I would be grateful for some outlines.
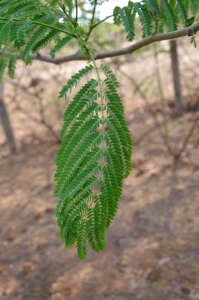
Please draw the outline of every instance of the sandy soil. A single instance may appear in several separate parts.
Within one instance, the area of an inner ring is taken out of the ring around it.
[[[165,150],[161,140],[155,131],[139,144],[135,145],[133,160],[134,169],[131,175],[124,181],[124,189],[122,198],[120,202],[118,213],[107,234],[108,247],[102,252],[96,255],[90,248],[87,261],[79,261],[75,249],[67,251],[59,237],[59,232],[54,215],[56,200],[53,195],[53,174],[55,169],[54,160],[58,145],[50,143],[41,143],[37,145],[30,145],[28,149],[14,156],[9,156],[1,159],[0,164],[1,205],[0,216],[0,299],[5,300],[21,299],[26,300],[90,300],[105,299],[124,300],[133,299],[156,300],[199,299],[199,148],[191,142],[178,169],[177,178],[174,183],[171,170],[172,160]],[[132,134],[137,131],[137,122],[129,122]],[[183,131],[183,122],[178,118],[176,130]],[[142,114],[137,116],[138,122],[143,122]]]
[[[0,300],[7,300],[138,300],[162,300],[199,299],[199,126],[193,131],[174,178],[172,171],[172,158],[168,153],[157,130],[151,130],[150,134],[145,134],[149,129],[154,127],[153,119],[150,117],[143,101],[138,99],[140,95],[136,94],[136,101],[132,91],[134,87],[124,76],[118,74],[123,80],[121,93],[124,99],[126,119],[135,143],[132,161],[134,167],[132,173],[124,182],[124,188],[117,215],[107,233],[107,248],[97,255],[90,248],[86,262],[77,259],[76,249],[66,250],[59,236],[59,232],[54,215],[57,200],[53,196],[54,185],[53,176],[55,169],[54,161],[58,145],[50,137],[49,131],[47,138],[36,138],[43,125],[28,123],[30,117],[22,115],[15,109],[12,97],[8,103],[8,109],[12,116],[12,122],[20,151],[16,156],[10,156],[1,131],[0,136],[1,149],[0,154],[0,184],[1,188],[0,201]],[[169,131],[174,151],[179,148],[193,121],[194,113],[186,113],[180,118],[169,117]],[[192,71],[198,72],[193,59],[187,55],[188,59],[181,62],[189,66],[189,80],[183,77],[187,91],[191,94],[190,84],[198,87],[198,77]],[[145,71],[151,60],[146,54],[146,61],[138,57],[138,64],[132,68],[139,73],[135,78],[155,75],[153,69],[151,74]],[[43,85],[48,87],[47,108],[53,97],[60,89],[59,85],[52,94],[50,81],[45,74],[56,76],[55,67],[52,67],[52,74],[44,70]],[[164,85],[169,88],[166,97],[171,94],[172,88],[166,83],[170,66],[169,55],[162,61],[166,68],[162,71]],[[17,101],[27,103],[30,114],[36,114],[37,103],[23,95]],[[157,111],[158,120],[163,121],[159,110],[160,104],[152,108]],[[148,94],[157,96],[154,84]],[[37,77],[42,73],[41,69],[35,68],[36,75],[32,74]],[[63,82],[65,72],[64,68],[60,70]],[[47,121],[53,112],[49,110],[46,115]],[[184,67],[184,74],[188,74],[188,69]],[[31,84],[25,82],[25,89]],[[60,122],[60,115],[57,111],[57,117]],[[153,102],[154,98],[148,97]],[[55,103],[52,106],[55,111]]]

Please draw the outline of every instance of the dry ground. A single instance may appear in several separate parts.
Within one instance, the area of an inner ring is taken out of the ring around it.
[[[30,129],[27,119],[19,119],[19,113],[12,108],[12,102],[8,108],[16,115],[12,119],[20,151],[16,156],[9,155],[0,131],[1,156],[0,163],[0,184],[1,188],[0,201],[0,300],[7,300],[131,300],[162,300],[199,299],[199,125],[193,133],[177,170],[177,176],[173,178],[172,169],[172,158],[167,152],[157,130],[152,130],[150,134],[144,135],[142,141],[134,146],[134,151],[132,160],[134,168],[131,174],[124,182],[123,194],[117,215],[107,233],[107,248],[97,255],[90,248],[87,261],[79,261],[75,249],[67,251],[59,237],[59,232],[54,215],[56,200],[53,195],[54,184],[53,179],[55,168],[54,160],[58,146],[47,137],[45,142],[37,139],[35,133],[42,129],[36,125],[31,127],[35,135],[29,136]],[[122,82],[125,102],[126,119],[132,135],[132,139],[136,141],[150,128],[154,126],[153,121],[141,101],[136,106],[132,99],[132,87],[125,88],[126,82]],[[189,129],[195,113],[186,113],[183,117],[169,120],[169,130],[174,149],[178,148]],[[149,65],[147,56],[146,60],[140,68],[142,59],[138,58],[137,72],[144,73],[143,66]],[[162,60],[167,70],[169,67],[169,58]],[[44,85],[48,85],[48,94],[51,85],[47,78]],[[198,77],[192,73],[188,76],[193,76],[196,83]],[[25,97],[21,97],[21,101],[27,101]],[[34,112],[32,107],[29,111]],[[39,68],[37,72],[42,73]]]
[[[59,236],[59,232],[54,216],[56,201],[53,195],[53,174],[55,169],[54,160],[58,146],[50,143],[31,144],[29,148],[15,156],[9,156],[1,159],[0,166],[1,201],[0,218],[0,300],[14,300],[18,299],[29,300],[88,300],[107,299],[122,300],[133,299],[156,300],[199,299],[199,152],[199,148],[191,142],[177,171],[177,181],[173,182],[171,170],[172,160],[164,150],[161,140],[155,131],[138,146],[135,146],[133,159],[134,169],[131,175],[124,182],[124,190],[117,215],[107,234],[108,247],[101,254],[95,254],[90,249],[87,261],[79,261],[76,254],[76,250],[66,250]],[[172,121],[177,130],[183,130],[183,121],[180,119]],[[137,115],[138,122],[143,122],[143,115]],[[134,121],[129,124],[132,134],[134,130]],[[190,118],[189,114],[183,118]]]

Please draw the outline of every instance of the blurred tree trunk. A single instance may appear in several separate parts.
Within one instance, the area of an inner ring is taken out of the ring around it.
[[[170,43],[170,49],[172,66],[172,70],[174,86],[175,94],[175,101],[176,105],[177,113],[181,114],[183,111],[183,105],[181,89],[180,77],[179,66],[178,56],[177,49],[177,44],[176,40],[171,40]]]
[[[17,150],[15,142],[13,133],[10,122],[6,108],[5,104],[3,100],[3,84],[0,84],[0,118],[5,135],[11,152],[13,154],[17,153]]]

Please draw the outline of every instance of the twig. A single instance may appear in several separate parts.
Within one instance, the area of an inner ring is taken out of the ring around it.
[[[97,0],[95,0],[95,1],[92,12],[92,16],[90,24],[89,30],[87,34],[86,40],[87,42],[93,29],[94,28],[93,25],[94,20],[95,16],[96,8],[97,4]]]
[[[57,1],[58,5],[59,5],[63,12],[66,16],[67,18],[71,23],[74,27],[77,27],[77,24],[73,21],[72,17],[71,19],[67,12],[64,5],[60,4],[58,0]]]
[[[142,134],[139,139],[135,140],[134,140],[133,144],[135,145],[139,145],[146,136],[147,136],[154,131],[157,130],[157,126],[155,123],[155,125]],[[161,125],[164,125],[164,122],[160,123],[159,124],[159,128],[163,126]]]
[[[131,82],[137,89],[137,90],[141,96],[145,103],[149,112],[153,118],[155,125],[156,128],[158,129],[159,133],[163,140],[170,155],[172,155],[173,152],[170,145],[167,140],[164,134],[163,134],[161,129],[162,123],[159,122],[156,115],[151,106],[151,105],[148,100],[145,94],[144,94],[134,78],[131,76],[127,74],[121,70],[120,71],[121,73],[128,78]]]
[[[192,124],[189,131],[188,132],[186,136],[182,146],[181,149],[174,155],[178,158],[180,158],[182,154],[186,148],[187,145],[194,131],[198,121],[199,121],[199,115],[197,115],[197,112],[195,116]]]
[[[44,23],[37,21],[32,20],[30,21],[34,24],[43,26],[54,30],[59,31],[75,38],[76,38],[76,35],[72,34],[68,31],[62,29],[58,27]],[[18,22],[19,22],[23,19],[18,18],[14,18],[11,20]],[[4,17],[0,17],[0,20],[6,20],[8,19]]]
[[[78,20],[78,1],[76,0],[74,2],[76,10],[76,18],[75,19],[77,24]]]
[[[22,107],[20,102],[17,99],[17,92],[14,93],[13,101],[15,104],[16,108],[27,116],[33,121],[37,123],[41,124],[47,128],[52,134],[55,138],[57,142],[60,141],[58,134],[54,131],[53,126],[50,125],[46,120],[42,99],[40,95],[36,89],[35,88],[35,93],[32,93],[26,89],[28,88],[22,85],[18,85],[17,83],[13,82],[11,83],[16,90],[19,89],[20,89],[27,94],[35,99],[37,99],[37,102],[39,106],[39,110],[40,118],[38,118],[34,116],[30,113],[30,110],[27,110]]]

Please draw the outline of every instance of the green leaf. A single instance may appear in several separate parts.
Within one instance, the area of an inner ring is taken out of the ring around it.
[[[73,8],[74,7],[73,2],[72,0],[64,0],[65,4],[66,2],[68,13],[69,11],[69,16],[73,15],[72,14]]]
[[[11,54],[9,57],[8,70],[8,74],[11,79],[14,79],[15,69],[16,67],[17,55]]]
[[[143,1],[145,2],[148,8],[149,11],[149,9],[153,12],[158,16],[160,16],[160,9],[156,1],[154,0],[147,0]]]
[[[126,125],[123,114],[124,110],[121,99],[117,91],[118,83],[112,71],[106,65],[101,65],[98,71],[102,71],[106,78],[104,81],[105,86],[104,101],[103,105],[100,94],[97,89],[100,83],[94,79],[90,79],[80,90],[75,96],[64,114],[64,124],[61,133],[61,145],[56,158],[57,170],[55,176],[56,186],[55,195],[60,197],[56,211],[57,222],[60,227],[60,234],[67,248],[71,248],[76,242],[78,255],[82,259],[86,258],[87,248],[87,243],[90,243],[94,251],[100,252],[106,245],[105,236],[106,230],[110,225],[117,211],[119,201],[122,191],[122,180],[130,173],[132,166],[131,162],[132,148],[132,143],[130,133]],[[88,66],[81,70],[71,78],[61,92],[62,97],[77,84],[81,78],[93,70],[93,66]]]
[[[22,26],[20,26],[17,32],[17,40],[20,46],[22,46],[26,44],[25,37],[25,31],[29,29],[28,28],[32,25],[32,21],[26,21],[28,22],[24,22]]]
[[[169,30],[169,31],[173,31],[177,30],[177,20],[175,15],[171,7],[168,2],[168,0],[164,0],[164,9],[166,16],[168,24]]]
[[[124,9],[120,9],[119,13],[120,13],[121,20],[125,28],[125,30],[127,34],[127,38],[130,42],[131,41],[134,39],[135,33],[134,23],[135,19],[135,13],[131,14],[131,10],[127,7],[122,8]]]
[[[37,26],[39,27],[34,33],[29,40],[24,49],[22,54],[22,58],[26,61],[31,51],[34,52],[34,48],[39,40],[49,31],[48,25],[49,25],[53,24],[54,20],[50,18],[45,20],[45,24],[48,26]]]
[[[144,38],[152,34],[152,19],[147,9],[147,6],[145,4],[143,5],[139,3],[134,3],[134,5],[135,9],[139,16],[140,20],[142,24],[142,37]]]
[[[57,30],[53,29],[54,30],[50,30],[50,32],[49,32],[41,39],[36,43],[32,49],[33,52],[36,52],[43,48],[45,48],[51,41],[52,40],[60,33]]]
[[[2,82],[2,80],[6,66],[6,58],[2,57],[0,57],[0,82]]]
[[[195,16],[192,17],[186,20],[186,27],[187,27],[191,26],[194,22],[195,20]]]
[[[183,4],[181,0],[176,0],[177,2],[177,6],[179,13],[180,16],[182,20],[182,22],[185,28],[187,24],[187,13]]]
[[[3,43],[6,39],[8,35],[12,24],[12,20],[9,20],[5,22],[4,26],[2,26],[0,33],[0,49]]]
[[[114,24],[119,25],[121,24],[120,9],[122,9],[118,6],[116,6],[113,11],[113,18]]]
[[[70,42],[73,38],[74,37],[68,36],[65,37],[57,42],[56,41],[56,45],[51,49],[50,54],[52,58],[54,58],[56,53],[59,51]]]
[[[89,65],[82,69],[77,73],[70,78],[72,79],[69,79],[67,83],[62,89],[59,94],[59,98],[60,98],[65,97],[69,90],[71,93],[72,88],[78,84],[82,77],[86,76],[87,75],[93,70],[93,66],[91,65]]]
[[[192,14],[195,15],[198,13],[199,7],[199,1],[197,0],[189,0],[190,5]]]
[[[78,255],[80,259],[85,259],[87,255],[87,249],[88,231],[88,226],[87,221],[86,219],[82,219],[81,224],[79,226],[77,234],[77,245]]]

